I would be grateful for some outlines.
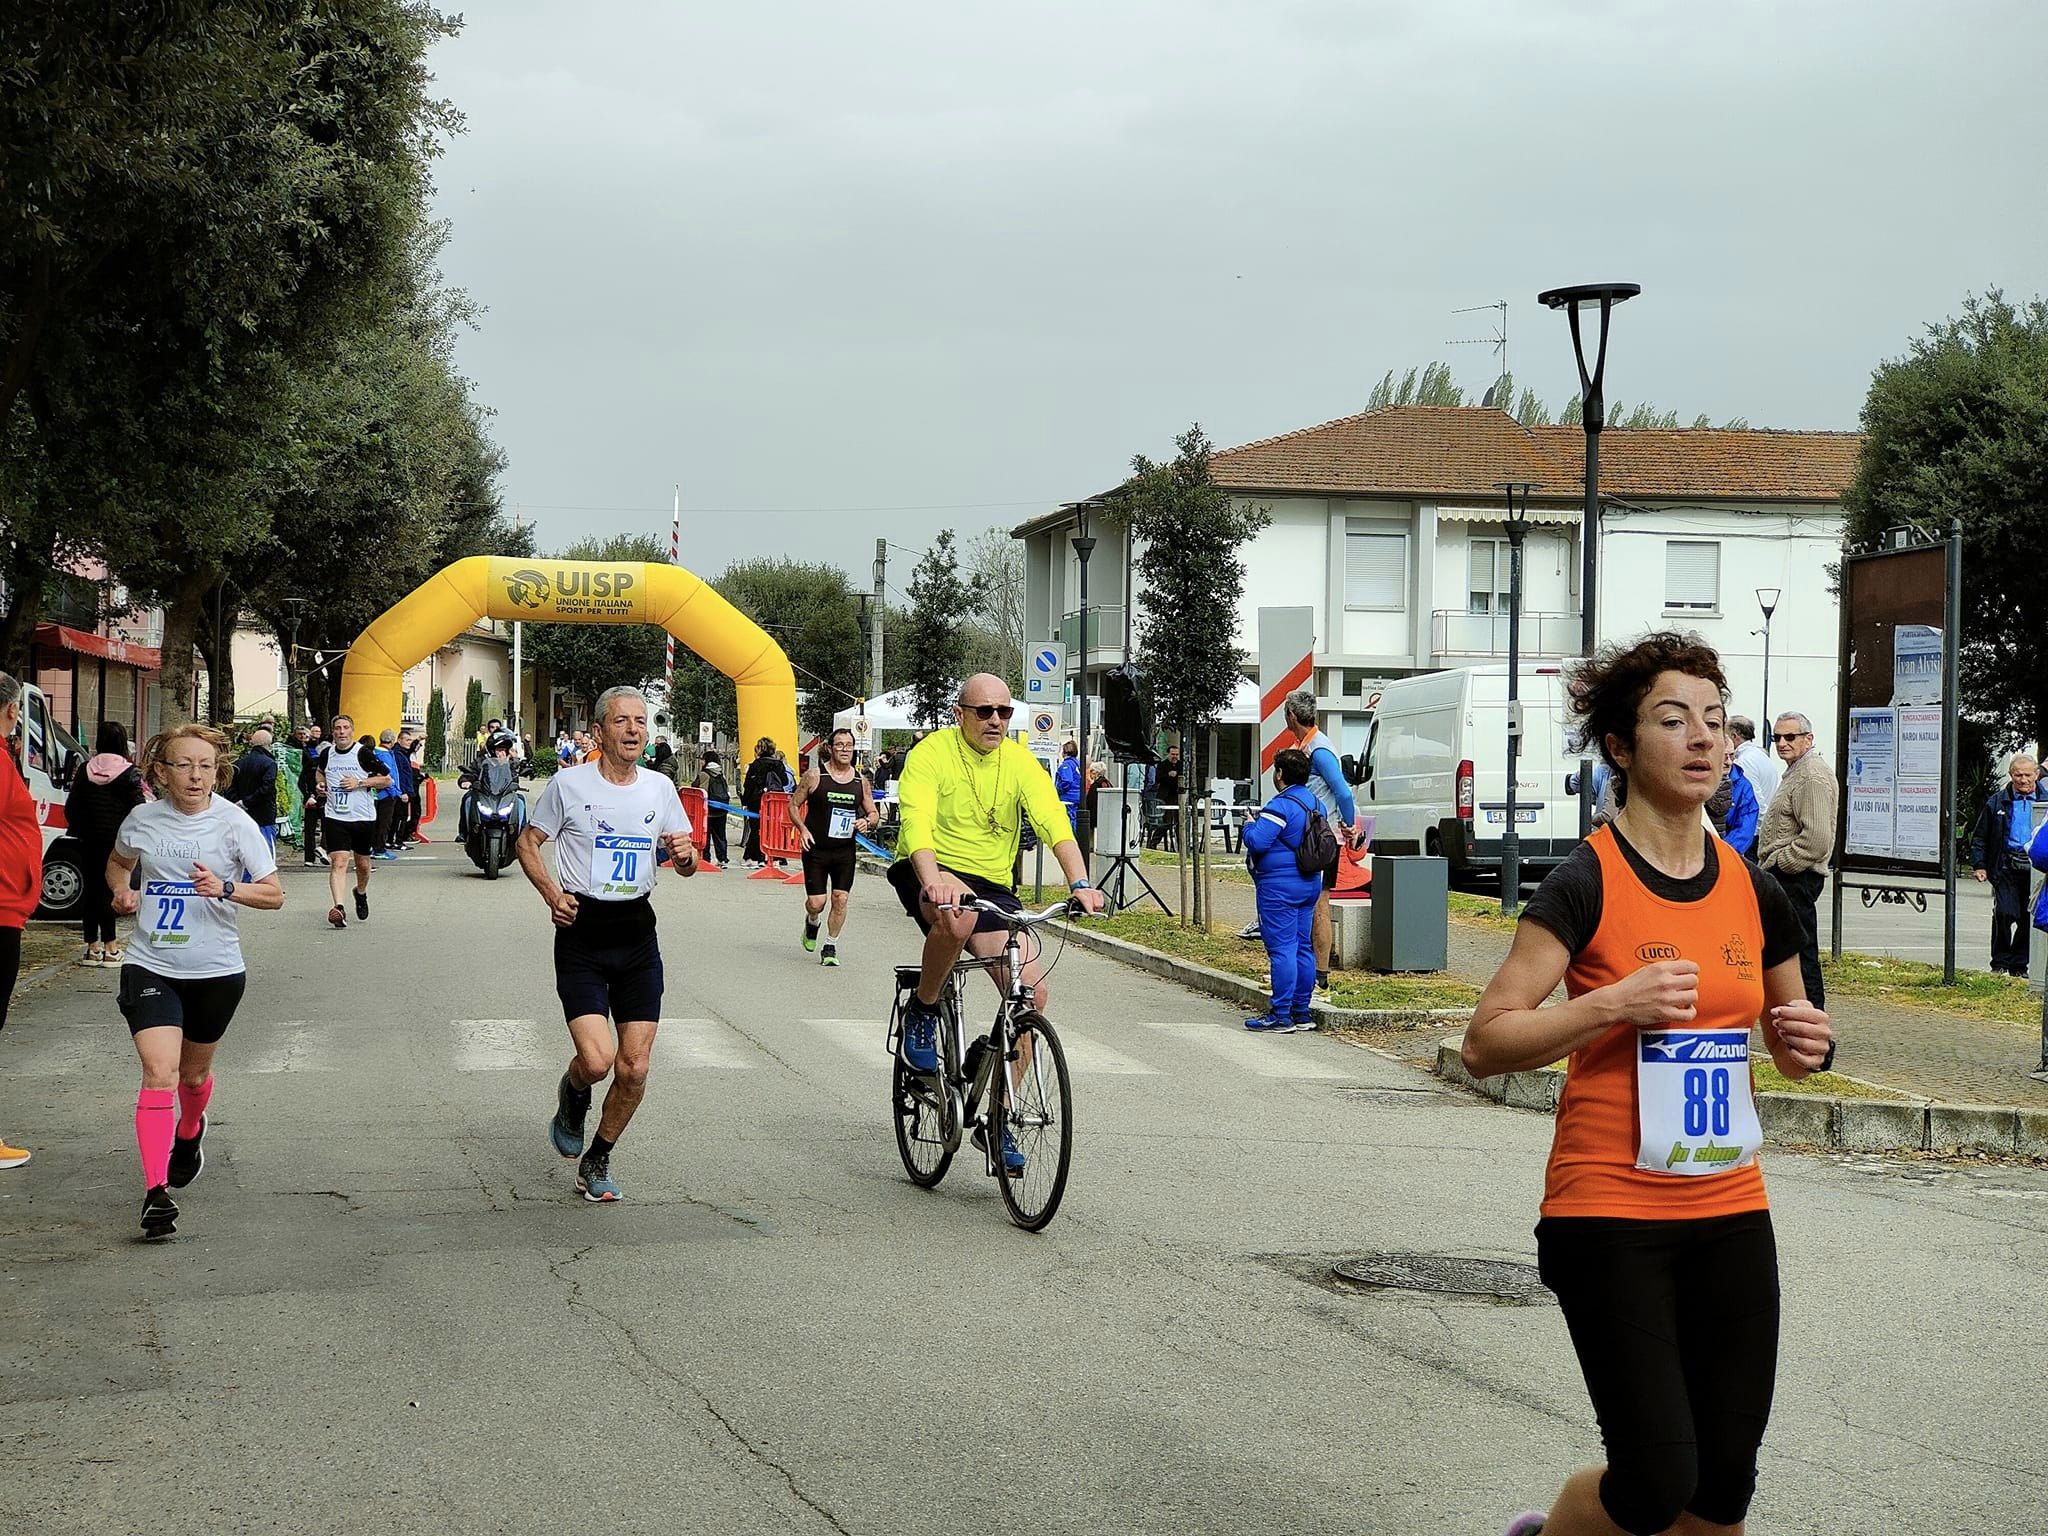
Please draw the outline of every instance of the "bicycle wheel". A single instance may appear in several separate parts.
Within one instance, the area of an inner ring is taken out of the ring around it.
[[[921,1187],[934,1188],[945,1176],[961,1139],[958,1094],[945,1077],[944,1064],[950,1060],[946,1013],[942,1011],[940,1042],[942,1073],[933,1077],[911,1071],[899,1053],[893,1062],[892,1085],[893,1118],[899,1154],[910,1179]]]
[[[1037,1012],[1024,1012],[1015,1019],[1016,1052],[991,1074],[989,1123],[995,1136],[1006,1133],[1026,1161],[1021,1171],[997,1179],[1003,1204],[1012,1222],[1027,1231],[1039,1231],[1056,1214],[1068,1177],[1073,1139],[1073,1111],[1069,1070],[1060,1042],[1050,1023]],[[1005,1159],[1000,1138],[993,1149],[1000,1169]]]

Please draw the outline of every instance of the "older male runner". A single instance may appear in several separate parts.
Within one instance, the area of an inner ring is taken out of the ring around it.
[[[1024,819],[1027,814],[1040,841],[1051,848],[1080,906],[1091,914],[1101,912],[1105,898],[1090,885],[1082,855],[1051,779],[1023,745],[1006,735],[1015,706],[1003,679],[984,672],[966,680],[955,707],[957,728],[932,733],[910,750],[899,779],[900,833],[889,878],[907,912],[926,933],[919,986],[904,1022],[904,1056],[912,1070],[937,1071],[937,1008],[942,991],[964,948],[982,958],[1001,954],[1008,928],[996,915],[952,909],[959,901],[981,898],[1013,912],[1021,908],[1012,883]],[[1047,1007],[1047,990],[1034,955],[1024,966],[1039,1009]]]
[[[575,1053],[558,1087],[558,1108],[549,1125],[550,1140],[560,1156],[579,1160],[575,1188],[592,1202],[613,1202],[622,1196],[608,1159],[644,1094],[660,1012],[664,975],[651,903],[657,846],[666,850],[678,874],[687,878],[697,870],[688,817],[670,780],[638,765],[648,734],[648,704],[638,689],[619,687],[604,692],[596,703],[598,760],[563,768],[550,779],[515,847],[522,869],[548,906],[555,926],[555,980]],[[584,1131],[593,1086],[611,1075],[597,1135],[586,1146]],[[559,881],[547,871],[540,848],[556,838]]]

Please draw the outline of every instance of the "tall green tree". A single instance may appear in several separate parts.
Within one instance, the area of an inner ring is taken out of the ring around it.
[[[834,714],[854,703],[863,694],[867,655],[861,632],[859,604],[843,571],[829,565],[780,559],[757,559],[733,564],[713,583],[717,590],[779,643],[792,664],[800,694],[799,724],[808,736],[828,732]]]
[[[1885,529],[1903,525],[1930,536],[1945,536],[1952,520],[1960,521],[1963,541],[1960,678],[1966,709],[1991,726],[1994,742],[2005,747],[2048,738],[2048,667],[2041,662],[2040,640],[2048,626],[2048,399],[2048,306],[2039,298],[2015,307],[1996,289],[1965,299],[1960,315],[1932,324],[1904,355],[1877,367],[1861,416],[1865,440],[1856,475],[1844,495],[1846,548],[1854,553],[1879,548]]]
[[[965,672],[968,646],[963,626],[983,596],[975,582],[962,575],[951,530],[941,530],[914,570],[908,588],[910,607],[896,642],[905,650],[913,717],[929,729],[946,722]]]

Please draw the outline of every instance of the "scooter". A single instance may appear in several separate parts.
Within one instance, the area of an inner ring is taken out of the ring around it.
[[[482,870],[486,879],[495,880],[501,868],[513,861],[513,846],[527,824],[527,808],[524,793],[518,786],[515,772],[510,763],[494,760],[485,763],[468,795],[465,848],[473,863]]]

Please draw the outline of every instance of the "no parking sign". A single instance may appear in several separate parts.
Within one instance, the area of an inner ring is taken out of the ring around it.
[[[1065,701],[1066,650],[1062,644],[1047,642],[1031,647],[1025,665],[1025,703],[1030,706],[1055,705]]]

